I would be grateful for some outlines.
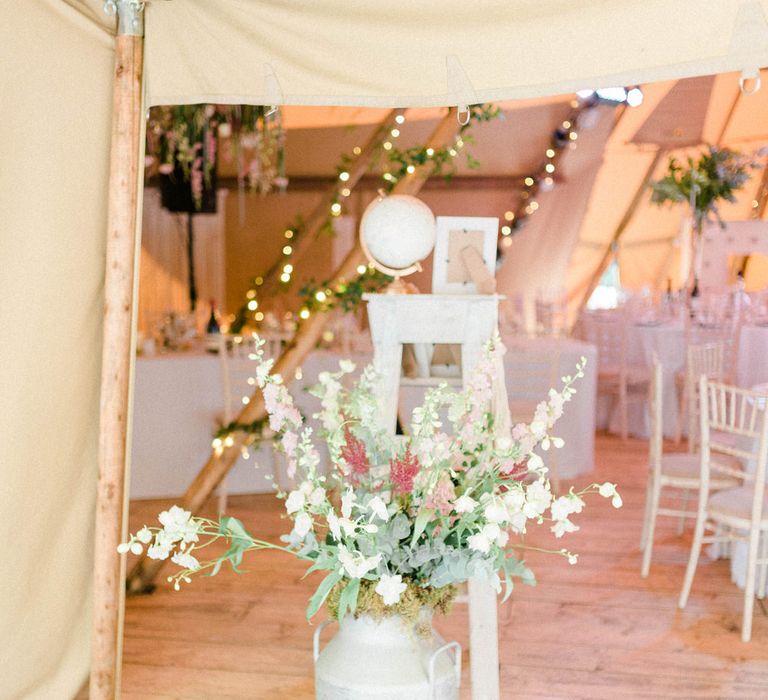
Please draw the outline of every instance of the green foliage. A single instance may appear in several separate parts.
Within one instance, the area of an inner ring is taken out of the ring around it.
[[[307,620],[310,620],[317,612],[323,604],[331,591],[342,578],[343,575],[336,569],[327,575],[320,584],[311,598],[306,613]],[[339,604],[337,601],[337,609]]]
[[[739,153],[728,149],[719,149],[711,145],[702,153],[698,160],[688,157],[685,165],[680,164],[675,157],[670,157],[667,174],[659,180],[651,183],[651,201],[656,204],[675,203],[687,203],[692,209],[691,213],[699,230],[704,222],[712,216],[722,223],[720,219],[718,205],[723,200],[732,202],[736,200],[735,193],[741,189],[750,177],[749,168],[756,166]]]
[[[331,588],[326,601],[328,610],[331,617],[338,620],[342,619],[347,610],[355,617],[367,615],[378,621],[390,616],[400,616],[410,625],[417,626],[423,609],[445,614],[449,612],[457,591],[455,585],[449,585],[439,588],[418,586],[412,578],[404,577],[403,581],[408,586],[402,594],[399,601],[393,605],[386,606],[382,598],[375,590],[378,580],[358,579],[350,581],[339,581]],[[343,607],[354,596],[357,607]]]
[[[241,423],[237,421],[232,421],[225,425],[220,426],[214,434],[214,438],[221,440],[233,433],[238,432],[245,433],[254,436],[259,442],[264,436],[264,429],[269,419],[263,418],[249,423]]]
[[[400,179],[416,168],[427,165],[431,168],[429,176],[441,176],[450,181],[456,170],[456,159],[460,150],[468,144],[474,143],[474,139],[468,132],[474,123],[491,121],[501,115],[501,110],[494,105],[472,105],[469,109],[470,114],[468,123],[461,126],[458,137],[453,144],[438,148],[434,148],[421,145],[402,150],[392,147],[386,154],[386,171],[383,176],[385,183],[382,188],[386,191],[391,191]],[[467,167],[477,169],[481,163],[467,151],[465,155]]]
[[[253,542],[253,538],[247,531],[239,519],[229,516],[221,516],[219,528],[219,534],[223,535],[228,541],[230,546],[223,555],[219,557],[208,575],[213,576],[219,572],[224,562],[229,561],[234,571],[241,573],[239,567],[242,562],[244,553],[252,547]]]
[[[362,300],[363,294],[377,292],[391,282],[393,278],[371,267],[367,267],[364,273],[352,280],[338,283],[334,286],[332,280],[326,280],[319,284],[312,280],[306,283],[299,291],[302,307],[312,312],[318,311],[325,312],[338,308],[346,313],[354,310]],[[319,299],[318,292],[322,292]]]

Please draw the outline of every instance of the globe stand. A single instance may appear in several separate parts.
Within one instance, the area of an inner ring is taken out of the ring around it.
[[[366,245],[364,238],[361,236],[359,240],[363,252],[373,267],[381,272],[394,278],[392,282],[384,288],[383,293],[388,294],[416,294],[420,293],[418,287],[413,283],[404,281],[402,278],[413,273],[422,271],[421,263],[417,262],[405,268],[397,269],[386,266],[377,261],[371,254]]]

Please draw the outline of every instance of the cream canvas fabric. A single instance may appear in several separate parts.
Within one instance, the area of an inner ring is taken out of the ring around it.
[[[442,0],[438,2],[414,2],[410,0],[311,0],[175,0],[171,2],[151,0],[146,11],[148,101],[150,105],[196,102],[362,106],[442,106],[567,93],[578,89],[651,82],[682,77],[757,68],[768,63],[768,0],[578,0]]]
[[[88,675],[92,563],[101,335],[103,263],[111,109],[112,39],[96,23],[59,0],[27,0],[23,2],[2,1],[0,93],[4,107],[0,175],[0,290],[2,326],[0,333],[0,509],[4,530],[0,550],[4,573],[0,599],[0,697],[48,700],[71,698]]]

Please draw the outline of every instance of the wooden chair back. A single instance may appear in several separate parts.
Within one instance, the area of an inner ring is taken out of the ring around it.
[[[255,383],[256,337],[252,335],[229,335],[221,333],[219,339],[219,353],[223,407],[223,418],[225,423],[231,422],[255,389]]]
[[[597,347],[597,365],[598,373],[611,372],[625,377],[627,369],[627,331],[625,319],[622,314],[615,312],[610,313],[591,313],[583,315],[581,326],[583,339]]]
[[[753,483],[755,494],[754,504],[759,507],[755,516],[759,519],[764,496],[766,461],[768,452],[768,396],[721,382],[713,381],[702,375],[699,379],[699,402],[701,441],[701,468],[702,492],[709,492],[710,474],[712,470]],[[712,461],[712,452],[736,457],[746,468],[739,469]]]

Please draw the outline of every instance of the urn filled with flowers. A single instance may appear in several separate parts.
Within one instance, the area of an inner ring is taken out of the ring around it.
[[[196,517],[176,506],[160,514],[160,527],[143,527],[119,548],[139,555],[145,545],[151,558],[169,558],[181,568],[168,578],[177,590],[203,572],[214,576],[227,563],[236,568],[250,550],[278,549],[307,561],[307,571],[324,573],[307,607],[307,618],[311,620],[324,604],[341,629],[320,654],[316,638],[316,690],[318,698],[457,698],[460,663],[455,644],[443,644],[432,627],[432,613],[448,611],[458,585],[471,578],[485,581],[506,598],[511,594],[515,578],[531,584],[535,578],[525,563],[522,536],[533,527],[548,527],[558,538],[579,528],[570,518],[584,509],[583,495],[595,491],[618,507],[622,504],[614,483],[593,484],[584,489],[557,496],[552,493],[545,466],[536,449],[559,449],[564,443],[551,432],[583,373],[584,362],[538,405],[532,423],[515,425],[509,434],[501,434],[494,423],[493,386],[503,347],[498,338],[489,342],[467,388],[459,392],[440,385],[429,390],[422,405],[414,411],[408,436],[391,436],[381,426],[376,366],[365,367],[351,389],[344,380],[356,367],[343,360],[337,372],[321,374],[313,393],[319,400],[320,437],[327,447],[331,467],[325,472],[313,430],[305,424],[280,376],[271,373],[272,363],[257,350],[256,381],[262,389],[270,423],[297,486],[287,493],[279,493],[293,527],[279,545],[253,537],[239,520],[225,515],[216,521]],[[199,554],[203,547],[220,538],[229,546],[220,556],[203,561]],[[552,551],[575,564],[578,557],[565,548]]]

